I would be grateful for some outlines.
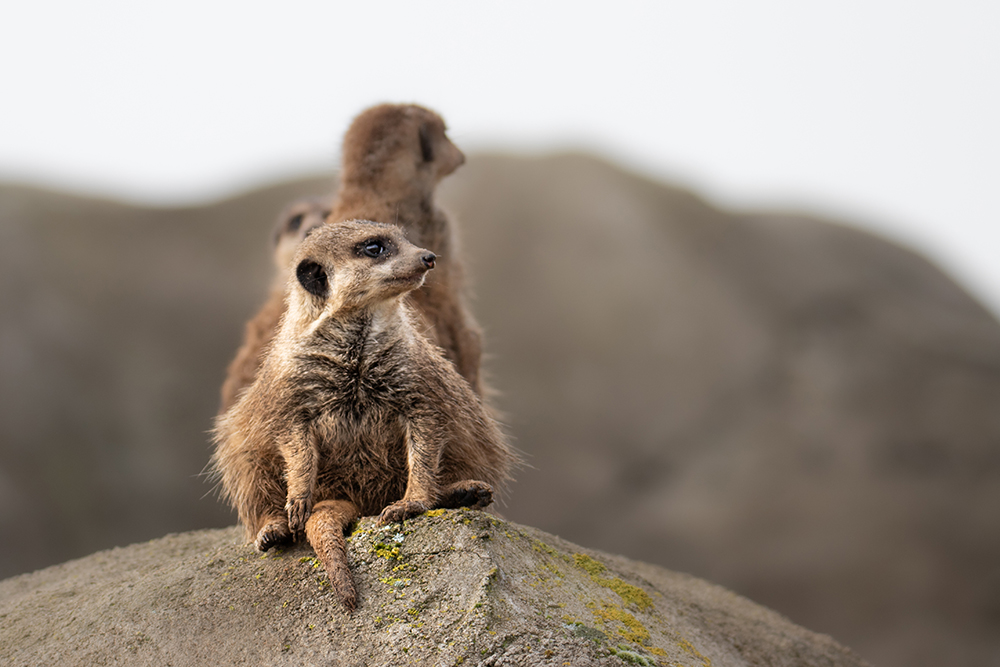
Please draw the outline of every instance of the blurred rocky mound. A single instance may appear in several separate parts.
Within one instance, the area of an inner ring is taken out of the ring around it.
[[[299,547],[263,556],[238,542],[236,529],[192,532],[102,553],[0,583],[0,661],[11,667],[117,665],[141,666],[264,665],[500,665],[534,667],[544,665],[666,665],[863,667],[860,659],[827,637],[799,628],[777,614],[707,582],[620,557],[585,550],[540,531],[506,523],[480,512],[439,510],[403,524],[376,528],[373,518],[362,522],[349,541],[348,556],[359,593],[360,609],[348,615],[339,604],[310,548]]]
[[[788,615],[794,622],[832,635],[877,665],[1000,665],[1000,323],[923,257],[856,229],[800,215],[722,211],[690,192],[638,177],[591,158],[475,156],[442,187],[441,201],[459,223],[475,292],[474,310],[486,329],[487,363],[511,432],[533,467],[522,471],[503,514],[574,541],[705,577]],[[276,213],[292,198],[332,191],[329,177],[271,186],[208,207],[152,210],[8,185],[0,193],[0,418],[0,576],[34,569],[110,546],[233,521],[199,475],[208,457],[208,436],[224,369],[240,339],[242,323],[260,304],[271,276],[269,238]]]

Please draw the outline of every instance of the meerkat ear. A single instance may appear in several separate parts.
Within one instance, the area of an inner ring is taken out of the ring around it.
[[[434,159],[434,149],[429,127],[428,127],[426,123],[420,125],[418,132],[422,156],[424,162],[432,162]]]
[[[322,266],[311,260],[307,259],[300,262],[296,270],[297,279],[305,290],[314,295],[326,299],[329,289],[327,275]]]

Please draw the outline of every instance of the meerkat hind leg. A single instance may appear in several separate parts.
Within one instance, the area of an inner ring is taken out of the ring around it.
[[[258,532],[254,541],[255,547],[260,551],[265,552],[269,549],[275,546],[291,542],[293,537],[288,525],[287,517],[281,515],[276,515],[265,521],[263,526]]]
[[[382,525],[401,522],[406,519],[412,518],[421,514],[433,508],[420,501],[402,499],[391,504],[385,507],[380,514],[378,523]]]
[[[359,507],[347,500],[325,500],[316,504],[305,524],[306,537],[326,571],[332,587],[343,604],[349,611],[353,611],[357,604],[357,595],[348,566],[345,536],[345,530],[360,516]]]
[[[469,479],[453,483],[444,487],[441,492],[438,507],[449,509],[455,509],[465,507],[473,509],[481,509],[490,505],[493,499],[493,490],[489,484],[478,480]]]
[[[481,509],[486,507],[493,501],[493,491],[490,485],[482,481],[469,479],[453,483],[444,487],[438,496],[439,500],[431,507],[422,502],[403,499],[395,502],[384,508],[379,517],[379,523],[383,525],[391,523],[396,523],[416,516],[434,508],[456,509],[460,508]]]

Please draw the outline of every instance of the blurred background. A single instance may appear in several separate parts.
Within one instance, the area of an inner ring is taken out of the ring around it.
[[[115,546],[234,521],[201,475],[224,369],[272,279],[269,236],[277,214],[291,199],[333,191],[340,138],[355,113],[379,101],[415,101],[440,111],[469,160],[440,190],[439,200],[459,225],[474,290],[473,310],[486,328],[487,365],[511,434],[528,459],[503,514],[583,544],[709,578],[851,646],[875,665],[1000,665],[1000,264],[1000,202],[994,192],[1000,177],[1000,8],[983,2],[848,2],[822,7],[789,2],[616,3],[614,8],[578,3],[381,3],[376,7],[304,3],[184,2],[165,4],[35,2],[6,7],[0,25],[0,512],[0,578]]]

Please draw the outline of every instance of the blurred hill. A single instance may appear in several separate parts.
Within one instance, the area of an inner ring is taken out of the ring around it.
[[[643,179],[586,156],[531,158],[476,156],[442,187],[441,202],[460,224],[475,293],[474,310],[486,329],[487,363],[516,443],[534,466],[521,472],[503,514],[573,541],[705,577],[786,614],[798,624],[833,635],[876,665],[1000,665],[1000,323],[933,264],[906,249],[848,226],[797,214],[721,211],[689,191]],[[0,525],[0,577],[31,570],[110,546],[234,522],[200,477],[224,368],[237,346],[243,322],[261,302],[271,275],[269,237],[276,213],[293,197],[332,191],[332,177],[269,186],[211,206],[172,210],[139,208],[17,186],[0,187]]]

